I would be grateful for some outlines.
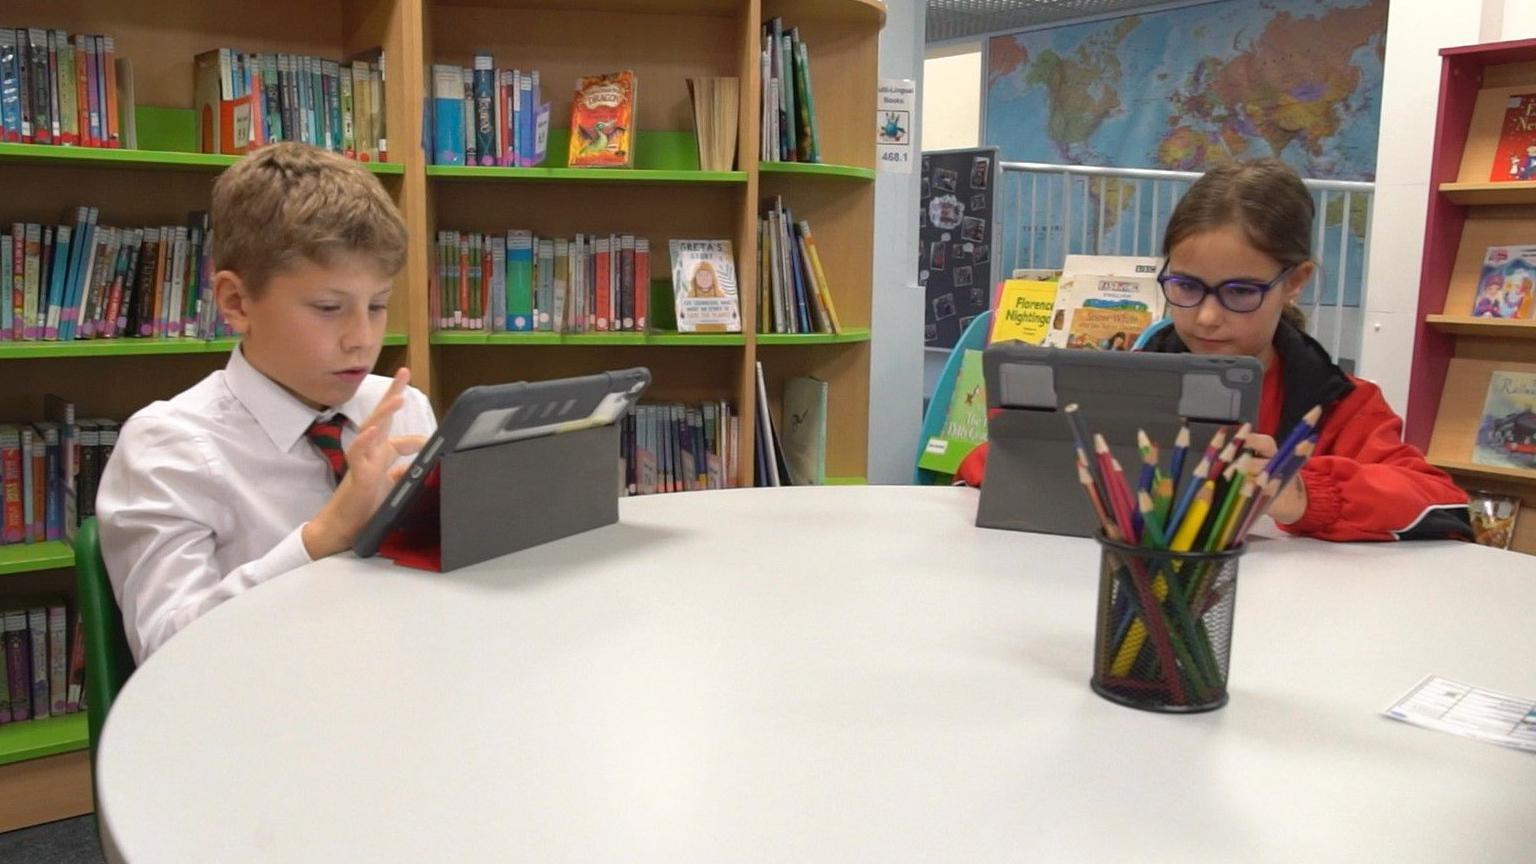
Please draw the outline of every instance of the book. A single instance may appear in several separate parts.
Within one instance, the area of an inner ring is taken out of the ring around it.
[[[0,504],[3,509],[3,519],[0,524],[0,542],[8,544],[24,542],[26,535],[24,496],[23,465],[20,430],[14,425],[0,425],[0,488],[3,492],[3,500]]]
[[[4,613],[3,641],[9,688],[11,715],[16,722],[31,719],[31,675],[30,638],[26,609],[13,609]]]
[[[741,321],[732,245],[730,240],[673,240],[668,244],[671,255],[677,331],[682,332],[741,332]]]
[[[29,640],[29,658],[31,666],[30,689],[32,702],[31,710],[33,719],[50,717],[50,678],[47,631],[47,608],[29,608],[26,613],[27,617]]]
[[[1142,331],[1163,315],[1165,303],[1156,275],[1161,265],[1160,258],[1145,257],[1068,255],[1065,261],[1050,324],[1044,344],[1049,346],[1098,350],[1128,350]]]
[[[772,430],[772,418],[770,413],[762,361],[756,361],[755,366],[757,406],[756,411],[755,431],[757,446],[758,461],[755,484],[760,487],[776,487],[784,484],[778,469],[778,457],[775,445],[776,437]]]
[[[80,710],[82,706],[85,660],[84,632],[82,615],[78,609],[76,610],[70,643],[67,678],[66,713],[74,713]]]
[[[919,468],[952,475],[957,471],[960,464],[971,451],[987,440],[987,423],[985,385],[983,373],[983,351],[967,350],[961,354],[961,363],[944,423],[939,433],[929,438],[918,461]]]
[[[739,100],[739,79],[732,77],[702,77],[686,79],[692,105],[700,169],[706,171],[730,171],[735,163],[738,126]]]
[[[632,70],[617,73],[589,76],[579,79],[573,95],[570,144],[568,163],[570,167],[631,167],[633,163],[634,117],[637,81]]]
[[[1536,469],[1536,372],[1494,370],[1491,374],[1483,409],[1474,440],[1472,460],[1475,464],[1524,469]]]
[[[457,66],[434,65],[432,69],[433,81],[433,162],[439,165],[466,165],[466,156],[464,144],[466,118],[464,116],[462,74]]]
[[[1532,318],[1532,306],[1536,301],[1536,245],[1517,246],[1491,246],[1487,248],[1471,313],[1474,317],[1515,318]]]
[[[826,382],[813,377],[799,376],[787,379],[784,384],[783,403],[784,426],[782,436],[785,460],[792,485],[824,485],[826,477],[826,447],[828,386]]]
[[[68,713],[67,700],[67,677],[68,639],[66,609],[61,604],[48,607],[47,614],[48,658],[50,713],[56,717]]]
[[[1049,331],[1059,286],[1058,282],[1026,279],[1008,279],[1003,282],[993,316],[988,343],[1016,340],[1035,345],[1042,345]]]
[[[1509,96],[1505,105],[1505,110],[1490,176],[1491,182],[1536,181],[1536,92]]]
[[[1475,539],[1477,543],[1501,549],[1509,549],[1522,503],[1520,497],[1479,490],[1469,492],[1469,509]]]

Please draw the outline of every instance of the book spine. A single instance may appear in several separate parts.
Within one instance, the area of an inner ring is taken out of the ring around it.
[[[36,324],[36,314],[39,294],[45,281],[45,270],[52,241],[52,227],[34,224],[28,226],[27,245],[27,266],[26,273],[27,283],[20,312],[20,326],[21,338],[34,341],[39,335]]]
[[[35,519],[34,486],[36,480],[33,469],[33,436],[29,427],[18,427],[19,450],[21,503],[22,517],[22,542],[32,542],[32,526]]]
[[[74,146],[81,144],[78,103],[76,97],[78,90],[76,79],[75,51],[67,32],[61,30],[53,32],[56,79],[56,89],[58,96],[58,114],[61,131],[61,143]]]
[[[26,31],[29,62],[28,76],[31,87],[31,107],[33,143],[44,144],[54,144],[53,121],[51,114],[51,76],[48,52],[48,32],[39,28],[30,28]]]
[[[553,241],[552,304],[551,317],[553,330],[557,332],[565,332],[569,318],[570,268],[570,242],[564,238]]]
[[[50,713],[55,716],[62,716],[68,712],[67,701],[67,620],[65,606],[50,606],[47,611],[47,627]]]
[[[14,31],[18,47],[18,60],[17,77],[19,97],[19,109],[23,143],[35,143],[35,131],[33,123],[33,89],[31,81],[32,69],[28,31],[26,28],[19,28]]]
[[[78,610],[74,618],[74,625],[70,643],[68,674],[67,678],[66,713],[74,713],[79,711],[83,688],[85,669],[85,653],[83,620]]]
[[[47,445],[34,429],[23,426],[22,431],[25,458],[29,458],[29,469],[26,473],[29,487],[28,492],[31,511],[29,515],[29,542],[39,543],[47,540],[47,506],[49,483]]]
[[[821,299],[821,295],[810,257],[804,243],[803,227],[806,223],[802,220],[795,228],[794,244],[796,248],[796,258],[802,280],[805,287],[805,295],[809,312],[809,322],[816,333],[832,333],[829,320]]]
[[[801,229],[806,249],[816,276],[816,281],[821,294],[821,300],[825,310],[832,333],[843,333],[843,328],[839,319],[833,302],[832,295],[808,221],[801,221]]]
[[[89,73],[87,82],[88,114],[94,146],[105,149],[108,145],[109,132],[106,120],[106,111],[107,105],[103,97],[102,37],[98,35],[86,36],[85,50]]]
[[[89,95],[91,88],[91,65],[88,59],[90,37],[82,33],[74,36],[70,40],[75,72],[75,88],[74,101],[76,116],[76,123],[80,144],[84,146],[96,147],[100,146],[91,126],[91,115]]]
[[[46,497],[44,507],[45,540],[52,541],[59,540],[63,535],[62,517],[63,513],[63,468],[59,430],[55,424],[46,423],[36,425],[37,439],[42,444],[45,459],[44,472]]]
[[[494,60],[489,54],[474,55],[472,76],[473,118],[477,164],[484,166],[495,166],[499,158],[495,121],[494,101],[495,95],[494,81],[495,77]]]
[[[635,331],[635,299],[637,287],[635,277],[635,237],[631,235],[623,235],[620,241],[619,276],[620,293],[618,330]]]
[[[438,65],[434,67],[434,164],[458,166],[465,164],[463,103],[462,96],[462,78],[457,67]],[[360,142],[359,150],[365,149]]]
[[[651,286],[651,274],[650,243],[648,238],[636,238],[634,283],[635,287],[634,302],[634,311],[635,329],[642,333],[648,331],[648,315]]]
[[[54,143],[62,145],[64,143],[62,132],[63,126],[60,116],[60,91],[57,31],[45,29],[44,36],[46,43],[48,66],[48,91],[51,132]]]
[[[533,327],[532,273],[533,265],[532,233],[527,231],[513,231],[508,236],[508,249],[510,276],[508,311],[508,330],[516,332],[532,331]]]
[[[348,133],[342,107],[342,87],[340,65],[337,61],[324,61],[323,66],[327,95],[328,129],[330,137],[330,148],[333,152],[346,153],[346,140]]]
[[[13,255],[14,242],[12,235],[0,235],[0,341],[12,341],[10,299],[12,291],[12,271],[14,266]]]
[[[30,222],[26,227],[24,275],[25,282],[20,291],[13,291],[13,337],[19,340],[36,338],[36,330],[33,318],[27,314],[28,307],[32,306],[35,314],[35,300],[41,273],[42,247],[42,225]]]
[[[104,124],[107,134],[107,148],[121,148],[121,123],[119,115],[116,74],[116,58],[114,37],[107,35],[101,38],[102,58],[103,91],[105,110]]]
[[[460,69],[461,87],[460,97],[463,107],[464,122],[462,132],[466,166],[479,164],[475,118],[473,69]]]
[[[32,714],[34,719],[47,718],[50,714],[48,649],[47,638],[47,610],[43,608],[27,609],[27,616],[29,635],[29,656],[31,667],[30,685],[32,701]]]
[[[20,85],[18,63],[18,48],[15,30],[10,28],[0,28],[0,142],[17,143],[22,140],[20,102]]]
[[[30,675],[31,666],[29,654],[30,642],[26,610],[12,610],[5,613],[4,640],[12,719],[16,721],[24,721],[31,718]]]
[[[597,313],[596,330],[604,333],[610,329],[610,317],[609,313],[612,289],[610,278],[610,239],[606,237],[596,238],[594,246],[597,279],[596,292]]]
[[[354,76],[353,67],[349,64],[338,67],[339,106],[342,135],[342,151],[345,156],[355,159],[357,154],[356,135],[356,109]]]

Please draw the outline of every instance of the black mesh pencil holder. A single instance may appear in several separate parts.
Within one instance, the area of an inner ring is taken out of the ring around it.
[[[1202,712],[1222,707],[1226,702],[1238,560],[1245,546],[1222,552],[1176,552],[1131,546],[1100,536],[1101,562],[1092,689],[1107,699],[1130,707],[1159,712]]]

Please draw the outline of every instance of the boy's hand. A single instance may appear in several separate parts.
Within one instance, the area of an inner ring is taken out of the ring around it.
[[[302,539],[311,559],[319,559],[351,548],[358,533],[372,516],[407,466],[393,467],[398,458],[418,451],[426,443],[423,436],[389,437],[393,415],[403,406],[405,389],[410,381],[410,370],[402,368],[378,405],[360,427],[357,435],[346,452],[348,467],[346,475],[325,507],[303,528]]]
[[[1281,490],[1269,506],[1268,513],[1277,523],[1290,524],[1301,519],[1307,510],[1308,500],[1304,484],[1299,471]],[[1252,433],[1245,440],[1245,446],[1251,450],[1257,458],[1250,461],[1250,472],[1255,475],[1262,470],[1275,453],[1278,445],[1272,436]]]

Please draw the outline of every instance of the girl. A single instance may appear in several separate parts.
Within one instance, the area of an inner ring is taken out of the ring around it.
[[[1159,278],[1173,323],[1154,334],[1143,350],[1255,356],[1265,368],[1258,424],[1248,443],[1260,457],[1272,456],[1278,440],[1314,405],[1324,405],[1316,453],[1271,505],[1270,513],[1285,531],[1334,541],[1471,537],[1466,494],[1401,439],[1402,421],[1389,408],[1376,385],[1343,373],[1321,345],[1304,331],[1305,319],[1295,303],[1316,269],[1311,253],[1314,201],[1296,174],[1279,160],[1267,159],[1213,169],[1193,184],[1170,218],[1164,245],[1165,264]],[[962,462],[957,477],[971,485],[980,485],[985,469],[985,444]]]

